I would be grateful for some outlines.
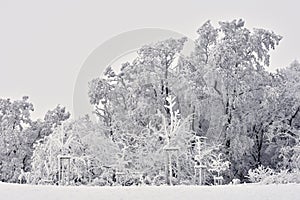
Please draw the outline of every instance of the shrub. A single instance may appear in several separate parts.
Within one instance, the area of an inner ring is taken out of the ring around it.
[[[300,183],[300,173],[299,169],[296,169],[292,171],[286,170],[281,170],[278,172],[276,172],[272,169],[268,167],[260,166],[258,168],[254,169],[250,169],[248,173],[249,175],[248,177],[250,181],[254,183],[271,184],[276,184],[295,183]]]

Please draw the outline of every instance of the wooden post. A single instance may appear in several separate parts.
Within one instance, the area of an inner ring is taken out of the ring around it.
[[[172,147],[166,146],[163,148],[166,154],[166,164],[165,168],[166,174],[166,180],[167,184],[172,185],[173,185],[172,179],[173,179],[173,160],[173,156],[175,156],[176,157],[174,161],[175,161],[177,171],[176,172],[177,179],[179,182],[180,178],[180,171],[178,156],[179,148],[177,147]]]
[[[121,180],[122,176],[125,180],[126,179],[125,175],[127,174],[124,172],[116,172],[116,179],[117,183],[123,186],[123,183],[121,183],[122,179]]]
[[[70,156],[68,159],[68,185],[70,185],[70,163],[71,165],[70,160]]]
[[[71,157],[70,155],[58,155],[58,167],[59,173],[58,180],[60,185],[65,185],[66,179],[67,179],[67,183],[69,186],[70,184],[70,169],[71,161],[70,163]],[[64,160],[68,161],[67,162],[67,167],[66,167],[67,169],[65,170]],[[66,177],[65,177],[67,174],[67,178]]]
[[[87,168],[88,178],[88,182],[91,183],[92,179],[91,168],[90,170],[91,165],[90,161],[88,158],[87,164]]]
[[[206,142],[207,138],[202,136],[198,137],[197,135],[196,142],[197,140],[197,145],[198,155],[195,156],[195,160],[196,160],[194,168],[195,170],[195,185],[197,182],[197,173],[198,175],[198,184],[201,185],[205,184],[205,176],[206,168],[207,168],[203,163],[203,151],[206,147]]]
[[[195,172],[195,184],[197,184],[197,180],[198,178],[198,183],[199,185],[203,185],[205,184],[206,170],[207,167],[203,165],[196,165],[194,166]]]
[[[58,159],[58,181],[60,185],[61,175],[61,162],[59,156]]]
[[[221,176],[214,176],[214,185],[222,185],[223,183],[223,177]]]

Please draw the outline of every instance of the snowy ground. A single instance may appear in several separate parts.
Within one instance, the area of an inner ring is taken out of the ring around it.
[[[192,199],[207,200],[268,200],[300,200],[300,184],[274,185],[260,185],[250,184],[244,185],[212,186],[162,186],[159,187],[155,186],[120,187],[91,187],[81,186],[77,187],[69,186],[62,187],[54,186],[46,186],[24,185],[0,183],[0,195],[1,199],[10,200],[39,200],[66,199],[70,199],[74,200],[78,199],[97,200],[123,200],[128,199],[133,200],[137,199],[144,200],[166,199],[171,200],[183,199],[188,200]]]

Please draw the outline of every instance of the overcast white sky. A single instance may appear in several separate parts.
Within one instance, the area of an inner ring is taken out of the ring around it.
[[[271,62],[272,68],[286,66],[295,59],[300,58],[300,34],[299,21],[300,17],[299,4],[296,0],[287,0],[278,2],[269,0],[257,0],[247,1],[229,0],[225,1],[219,0],[183,0],[179,1],[171,0],[129,0],[125,1],[121,0],[94,1],[82,0],[50,0],[46,1],[40,0],[0,0],[0,98],[20,99],[24,95],[30,96],[30,101],[34,103],[35,109],[34,117],[42,117],[45,112],[59,104],[65,105],[72,113],[72,106],[73,90],[77,75],[81,66],[90,53],[99,45],[110,38],[123,32],[146,27],[155,27],[177,31],[192,38],[197,37],[195,32],[208,18],[215,24],[220,20],[224,21],[236,18],[243,18],[248,28],[258,27],[271,30],[285,37],[280,45],[272,55]]]

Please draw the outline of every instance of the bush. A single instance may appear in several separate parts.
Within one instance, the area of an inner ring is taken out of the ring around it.
[[[257,167],[259,168],[254,169],[250,169],[248,172],[248,177],[251,182],[256,183],[261,182],[267,179],[275,173],[274,170],[268,167],[265,167],[261,165],[261,166]]]
[[[250,181],[254,183],[271,184],[277,184],[296,183],[300,183],[300,173],[299,169],[297,169],[292,171],[286,170],[281,170],[278,172],[276,172],[272,169],[268,167],[260,166],[258,168],[254,169],[250,169],[248,173],[249,175],[248,177]]]

